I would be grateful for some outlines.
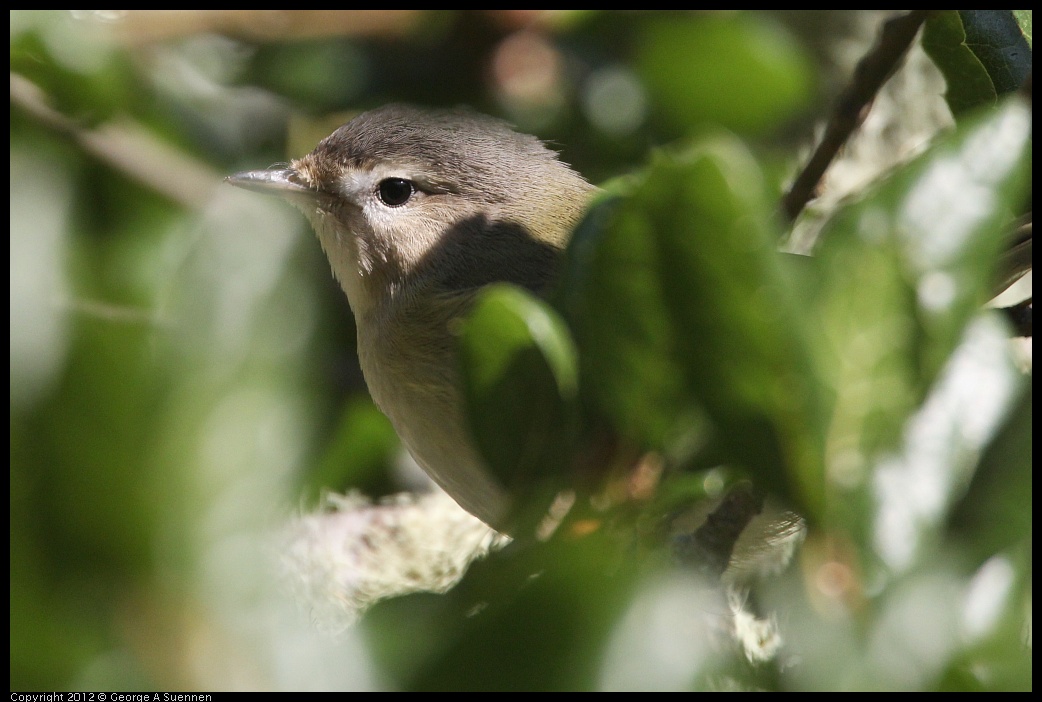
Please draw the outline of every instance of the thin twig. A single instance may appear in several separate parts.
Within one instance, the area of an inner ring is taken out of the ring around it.
[[[875,46],[860,60],[850,83],[839,97],[835,108],[821,141],[804,168],[783,198],[782,207],[789,221],[793,221],[817,192],[821,179],[841,148],[867,115],[866,107],[871,104],[879,90],[895,71],[930,12],[926,10],[917,10],[891,19],[884,23]]]
[[[87,128],[50,106],[48,97],[41,88],[24,76],[10,72],[11,102],[41,124],[76,141],[82,149],[110,167],[171,199],[184,207],[199,208],[208,203],[222,179],[209,165],[190,156],[161,140],[142,125],[130,119],[116,119],[93,128]]]

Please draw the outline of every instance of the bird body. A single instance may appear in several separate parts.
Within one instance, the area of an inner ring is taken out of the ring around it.
[[[328,136],[309,154],[284,167],[238,174],[227,179],[234,185],[282,196],[302,210],[312,225],[357,320],[359,362],[374,401],[388,417],[406,446],[424,470],[464,508],[496,527],[510,506],[506,493],[485,468],[471,439],[462,398],[454,330],[482,287],[493,282],[510,282],[539,293],[552,283],[561,251],[596,189],[534,137],[514,131],[507,123],[466,110],[426,110],[403,105],[391,105],[361,114]]]

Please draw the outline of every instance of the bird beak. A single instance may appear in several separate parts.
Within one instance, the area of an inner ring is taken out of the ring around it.
[[[225,181],[229,184],[249,190],[277,196],[290,201],[300,201],[313,202],[320,193],[300,183],[299,175],[293,168],[272,168],[270,169],[242,172],[226,177]]]

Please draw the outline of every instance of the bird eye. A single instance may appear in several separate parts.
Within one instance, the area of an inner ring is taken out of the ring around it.
[[[400,206],[407,202],[415,191],[414,185],[411,181],[400,178],[386,178],[378,183],[378,190],[381,201],[385,204],[392,207]]]

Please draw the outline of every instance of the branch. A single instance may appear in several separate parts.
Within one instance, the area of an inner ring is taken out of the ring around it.
[[[821,141],[806,165],[782,200],[782,207],[789,222],[794,221],[818,190],[821,179],[843,145],[863,121],[871,104],[879,90],[896,70],[930,11],[918,10],[888,20],[881,28],[880,35],[873,49],[862,58],[855,70],[851,82],[841,94]]]
[[[163,142],[141,124],[128,119],[115,120],[92,129],[83,126],[50,106],[48,97],[40,87],[20,74],[10,72],[11,103],[42,125],[75,141],[87,153],[129,178],[137,181],[187,208],[203,207],[213,196],[213,192],[221,182],[221,177],[208,165]]]

